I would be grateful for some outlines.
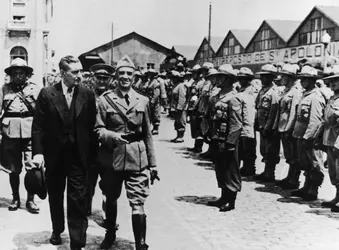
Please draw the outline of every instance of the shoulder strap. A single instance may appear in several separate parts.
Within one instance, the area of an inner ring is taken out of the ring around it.
[[[104,95],[104,97],[109,104],[116,110],[124,121],[125,123],[129,123],[130,121],[130,120],[121,110],[116,104],[110,97],[107,96],[109,95]]]
[[[8,112],[10,106],[13,102],[15,98],[13,98],[13,99],[9,101],[5,108],[3,109],[4,111],[0,118],[0,120],[1,122],[4,116],[5,118],[5,116]]]
[[[18,91],[20,92],[17,92],[17,96],[22,100],[28,109],[33,115],[34,113],[34,109],[31,105],[26,99],[23,94],[22,91]]]

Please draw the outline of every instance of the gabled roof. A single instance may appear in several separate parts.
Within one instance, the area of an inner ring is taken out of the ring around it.
[[[176,54],[176,56],[180,56],[181,54],[178,53],[168,48],[167,48],[160,44],[133,31],[134,32],[132,32],[114,40],[113,41],[113,45],[114,47],[119,45],[133,38],[138,38],[148,43],[158,50],[163,52],[167,54]],[[80,55],[81,56],[82,56],[95,53],[99,49],[110,50],[112,45],[112,41],[111,41],[107,43],[106,43],[91,50]]]
[[[213,51],[215,53],[217,52],[224,39],[224,37],[211,37],[211,39],[210,44]],[[198,49],[195,54],[194,59],[198,56],[197,55],[201,48],[204,43],[208,41],[208,38],[206,37],[204,37]]]
[[[248,44],[249,42],[252,38],[255,33],[255,30],[245,30],[233,29],[229,31],[232,32],[234,36],[238,41],[243,48],[245,48]]]
[[[338,26],[339,26],[339,6],[315,6],[310,12],[305,19],[304,19],[293,33],[289,39],[288,41],[289,43],[292,38],[308,20],[311,15],[312,15],[314,11],[318,11],[324,15],[324,16],[330,20],[335,24]]]
[[[248,47],[261,29],[263,25],[267,24],[283,41],[287,43],[287,42],[293,33],[300,24],[301,23],[300,21],[290,20],[264,20],[258,29],[253,36],[249,43],[247,44],[246,49],[248,48]]]
[[[196,53],[198,49],[198,46],[186,45],[174,45],[171,49],[178,53],[182,55],[188,60],[193,60]]]

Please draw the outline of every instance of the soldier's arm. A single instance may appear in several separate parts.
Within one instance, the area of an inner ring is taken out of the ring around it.
[[[297,118],[297,105],[298,105],[300,101],[302,96],[302,92],[300,91],[299,91],[295,93],[292,100],[290,113],[288,121],[285,128],[285,131],[293,131],[294,126]]]
[[[303,139],[307,140],[311,140],[314,139],[317,132],[323,121],[323,114],[325,106],[325,101],[323,97],[318,96],[313,98],[312,97],[309,118],[309,122],[307,128],[303,137]]]
[[[273,129],[273,127],[276,117],[278,113],[279,103],[279,98],[278,94],[274,91],[273,90],[271,97],[271,103],[268,116],[264,129],[269,131]]]
[[[179,96],[178,103],[176,109],[179,110],[184,110],[184,107],[186,103],[186,98],[187,90],[185,86],[183,85],[179,87],[178,92]]]
[[[227,143],[232,145],[236,145],[237,142],[241,132],[243,125],[243,106],[242,102],[239,98],[235,97],[236,98],[232,98],[229,102],[229,115],[228,134],[226,140]]]
[[[106,101],[102,95],[99,99],[98,104],[98,110],[96,116],[95,126],[94,126],[96,134],[97,134],[99,142],[103,145],[104,145],[110,148],[113,148],[117,139],[118,135],[117,133],[107,129],[107,123],[106,125],[107,117],[107,110],[109,107]]]
[[[156,167],[156,163],[154,147],[153,140],[151,132],[150,113],[149,100],[145,101],[145,110],[142,123],[142,129],[145,136],[144,141],[146,147],[146,151],[148,160],[148,163],[149,167]]]
[[[33,121],[32,126],[32,155],[43,154],[43,142],[42,144],[45,125],[45,119],[47,103],[47,97],[44,89],[42,89],[39,94],[36,103],[36,107],[34,113]]]
[[[161,98],[165,99],[166,97],[167,99],[167,95],[165,86],[165,82],[163,81],[164,80],[160,81],[160,86]]]

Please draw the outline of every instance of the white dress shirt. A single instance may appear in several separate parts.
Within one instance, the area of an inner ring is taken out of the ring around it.
[[[69,87],[66,86],[63,82],[64,81],[61,81],[62,89],[64,95],[68,106],[68,108],[70,108],[74,92],[74,85],[71,89],[71,91],[69,91]]]

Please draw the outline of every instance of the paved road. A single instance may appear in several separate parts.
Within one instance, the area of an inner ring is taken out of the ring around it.
[[[220,213],[217,208],[206,206],[206,202],[220,195],[216,184],[213,166],[210,162],[199,159],[196,155],[187,153],[186,148],[192,146],[193,142],[187,132],[185,144],[173,144],[168,141],[174,137],[173,122],[165,117],[161,127],[160,135],[155,138],[156,153],[160,172],[161,181],[152,187],[151,194],[146,205],[148,221],[147,241],[151,249],[160,250],[205,250],[214,249],[245,250],[267,249],[271,250],[280,249],[335,250],[339,249],[339,214],[333,214],[327,209],[320,208],[320,201],[312,202],[304,202],[299,199],[289,198],[289,193],[270,185],[259,184],[248,180],[243,182],[243,188],[236,203],[236,210],[226,213]],[[42,210],[39,215],[31,215],[24,209],[11,213],[7,209],[10,197],[10,191],[6,174],[0,172],[0,250],[53,249],[68,249],[69,241],[66,231],[62,236],[64,244],[60,247],[50,246],[48,242],[51,230],[48,205],[47,201],[37,201]],[[130,209],[124,191],[119,201],[118,222],[120,226],[118,233],[118,238],[112,249],[134,249],[134,242],[131,223]],[[98,225],[101,219],[101,197],[98,189],[94,204],[94,215],[90,217],[87,245],[86,249],[97,249],[103,238],[104,230]],[[320,199],[328,199],[334,195],[334,188],[330,185],[327,176],[326,182],[320,190]],[[276,172],[278,178],[284,177],[286,173],[286,165],[282,161]],[[257,168],[260,173],[263,167],[259,157],[257,161]],[[20,192],[24,194],[23,184]],[[22,199],[23,205],[26,200]]]

